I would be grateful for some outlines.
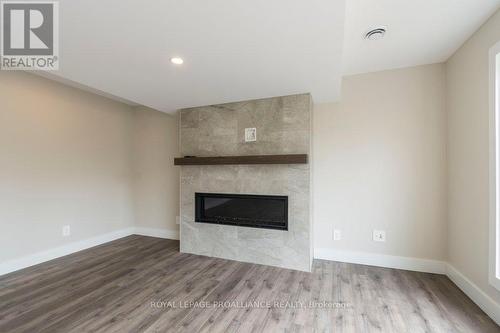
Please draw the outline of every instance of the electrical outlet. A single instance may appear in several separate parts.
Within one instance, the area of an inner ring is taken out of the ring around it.
[[[386,232],[383,230],[374,230],[373,233],[373,241],[380,242],[385,242],[386,240]]]
[[[333,240],[336,241],[341,240],[342,236],[341,234],[341,230],[337,229],[334,229],[333,232]]]
[[[69,225],[65,225],[64,227],[63,225],[62,231],[62,235],[63,237],[67,237],[70,236],[71,232],[70,227]]]
[[[253,142],[257,141],[257,139],[256,128],[245,128],[245,142]]]
[[[179,225],[180,225],[180,216],[176,216],[176,224]]]

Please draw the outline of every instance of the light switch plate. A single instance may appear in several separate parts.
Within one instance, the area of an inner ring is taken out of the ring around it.
[[[257,141],[256,132],[256,128],[245,128],[245,142],[253,142]]]

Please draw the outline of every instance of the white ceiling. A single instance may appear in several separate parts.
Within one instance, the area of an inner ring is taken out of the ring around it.
[[[343,74],[348,75],[418,65],[444,62],[499,8],[500,0],[346,0],[345,38],[343,56]],[[384,39],[377,41],[368,41],[363,39],[363,35],[370,29],[380,25],[387,25],[387,33]]]
[[[43,75],[133,104],[145,105],[165,112],[171,112],[181,108],[300,93],[311,92],[315,102],[337,101],[340,97],[341,76],[445,61],[500,5],[500,0],[254,0],[151,0],[144,2],[133,0],[60,0],[60,72]],[[387,36],[381,41],[367,41],[362,38],[366,31],[379,25],[387,25]],[[186,62],[181,66],[174,66],[168,59],[179,55]]]
[[[338,99],[340,91],[341,57],[345,11],[344,0],[209,0],[151,0],[142,2],[135,0],[60,0],[60,65],[59,80],[81,84],[114,96],[163,111],[170,112],[180,108],[307,92],[312,92],[316,101],[329,101]],[[177,55],[184,59],[183,66],[174,66],[168,59]]]

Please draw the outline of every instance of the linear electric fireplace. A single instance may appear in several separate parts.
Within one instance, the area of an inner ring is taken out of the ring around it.
[[[284,230],[288,230],[288,196],[253,195],[233,194],[203,193],[195,193],[195,222],[231,225],[259,228],[263,228]]]

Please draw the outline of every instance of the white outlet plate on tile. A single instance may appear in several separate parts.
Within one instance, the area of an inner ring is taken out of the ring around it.
[[[245,142],[253,142],[257,141],[256,132],[256,128],[245,128]]]

